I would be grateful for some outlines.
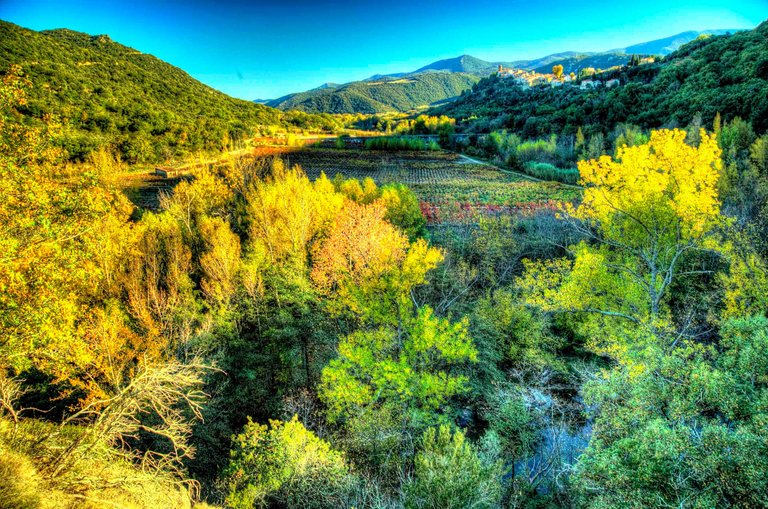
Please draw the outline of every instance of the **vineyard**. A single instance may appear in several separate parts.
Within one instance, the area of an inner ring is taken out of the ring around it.
[[[512,213],[528,214],[540,209],[555,209],[559,202],[575,200],[578,196],[578,190],[553,182],[534,182],[516,174],[503,172],[493,166],[471,162],[457,154],[449,152],[408,152],[345,150],[318,148],[307,148],[270,154],[281,156],[289,165],[300,165],[310,178],[318,178],[322,172],[331,178],[339,174],[346,178],[371,178],[379,184],[398,182],[408,185],[419,197],[422,210],[429,223],[436,223],[475,220],[478,215]]]

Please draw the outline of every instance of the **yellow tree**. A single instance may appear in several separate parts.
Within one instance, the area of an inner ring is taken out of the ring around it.
[[[527,272],[518,282],[526,291],[530,302],[552,311],[593,314],[599,319],[589,319],[592,348],[620,359],[626,354],[628,337],[640,342],[663,337],[674,343],[685,334],[674,334],[666,300],[671,286],[677,279],[709,271],[689,265],[692,257],[696,252],[719,249],[715,233],[723,224],[717,192],[718,179],[721,172],[720,150],[715,139],[702,130],[700,146],[694,147],[685,144],[686,131],[662,130],[651,133],[650,142],[643,145],[619,148],[615,160],[607,156],[579,163],[581,182],[585,187],[582,203],[565,206],[564,215],[589,240],[572,247],[573,258],[544,262],[527,262]]]
[[[299,166],[286,170],[281,160],[276,160],[272,169],[272,175],[263,181],[258,182],[245,194],[248,205],[248,214],[251,219],[250,234],[253,250],[263,251],[270,262],[291,261],[298,267],[306,267],[309,243],[327,229],[343,205],[344,197],[336,191],[332,183],[323,175],[313,183],[309,180]]]
[[[92,294],[99,292],[102,281],[102,268],[95,255],[102,226],[116,213],[126,219],[124,198],[100,185],[96,175],[91,172],[67,176],[56,163],[60,155],[52,142],[58,129],[52,118],[46,118],[40,127],[31,127],[19,121],[18,107],[25,104],[29,82],[21,76],[21,68],[13,67],[0,82],[0,233],[0,366],[22,371],[34,366],[41,371],[59,377],[65,376],[72,366],[82,365],[89,357],[88,349],[77,338],[77,321]]]
[[[555,76],[557,79],[561,79],[563,75],[564,69],[562,65],[558,64],[559,65],[554,65],[552,68],[552,72]]]

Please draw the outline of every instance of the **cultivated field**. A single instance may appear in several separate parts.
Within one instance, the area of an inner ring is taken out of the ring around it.
[[[430,224],[475,221],[483,214],[527,214],[543,208],[556,208],[559,202],[572,200],[578,197],[578,190],[555,182],[537,182],[518,174],[502,171],[493,166],[471,161],[455,153],[442,151],[422,151],[418,152],[317,148],[257,147],[247,157],[262,159],[280,157],[289,165],[299,165],[312,180],[324,173],[331,179],[340,174],[345,178],[372,179],[379,185],[398,182],[409,186],[418,196],[422,211]],[[169,192],[183,177],[165,180],[150,173],[133,173],[120,180],[126,194],[141,208],[158,209],[160,192]],[[215,167],[219,164],[227,164],[225,159],[208,166]],[[188,177],[192,177],[195,171],[190,171]]]
[[[408,185],[419,197],[424,214],[430,223],[472,219],[483,213],[528,213],[541,208],[555,208],[558,202],[578,198],[578,190],[553,182],[536,182],[514,173],[504,172],[493,166],[471,162],[457,154],[449,152],[398,152],[307,148],[282,153],[281,157],[290,164],[301,166],[310,178],[317,178],[323,171],[330,179],[339,174],[347,178],[363,179],[369,177],[379,184],[398,182]]]

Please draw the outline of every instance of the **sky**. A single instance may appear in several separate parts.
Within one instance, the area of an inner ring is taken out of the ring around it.
[[[67,28],[95,35],[106,34],[116,41],[180,67],[195,78],[230,95],[244,99],[271,99],[290,93],[311,89],[327,82],[342,83],[366,78],[372,75],[414,70],[434,61],[466,54],[490,61],[508,61],[537,58],[560,51],[603,51],[669,36],[688,30],[753,28],[768,17],[768,0],[596,0],[497,1],[479,0],[381,0],[375,3],[365,0],[313,1],[299,0],[261,1],[193,0],[189,1],[103,0],[0,0],[0,19],[36,30]]]

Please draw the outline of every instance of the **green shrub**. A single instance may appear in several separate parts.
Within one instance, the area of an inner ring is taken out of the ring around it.
[[[426,143],[424,139],[406,136],[391,136],[389,137],[375,137],[366,139],[364,147],[367,150],[411,151],[440,150],[439,144],[433,141]]]
[[[578,183],[580,177],[578,169],[574,168],[559,168],[549,163],[537,162],[532,162],[524,165],[522,168],[525,173],[539,179],[546,180],[556,181],[574,185]]]
[[[413,478],[407,481],[404,486],[405,504],[406,509],[454,509],[472,508],[476,509],[495,507],[498,503],[501,491],[499,466],[495,463],[490,465],[483,462],[474,447],[465,439],[465,435],[460,431],[453,433],[448,426],[443,425],[438,428],[430,428],[423,434],[421,450],[416,454]]]
[[[554,158],[557,150],[557,135],[553,135],[547,140],[542,139],[527,141],[519,144],[516,149],[518,157],[522,162],[538,161]]]

